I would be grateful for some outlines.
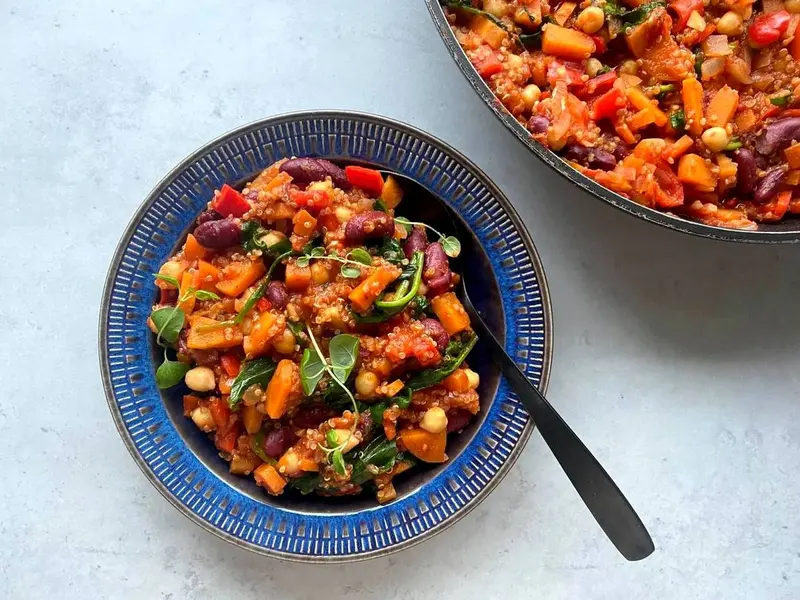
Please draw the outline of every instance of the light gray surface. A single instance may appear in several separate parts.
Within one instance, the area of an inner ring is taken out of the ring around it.
[[[0,175],[3,184],[0,253],[2,257],[0,455],[6,470],[0,494],[0,598],[333,598],[474,599],[497,598],[796,598],[800,595],[798,379],[800,343],[798,248],[737,246],[690,238],[636,221],[580,193],[544,168],[492,118],[451,62],[420,0],[370,2],[114,1],[28,2],[0,0]],[[202,143],[236,126],[270,114],[305,108],[348,108],[382,113],[415,124],[451,143],[481,165],[515,203],[539,248],[549,279],[555,313],[555,360],[549,396],[603,462],[649,526],[658,551],[643,563],[628,564],[609,546],[536,435],[509,476],[479,508],[449,531],[406,552],[365,564],[329,567],[285,564],[239,551],[196,527],[161,499],[130,459],[109,417],[97,368],[95,331],[102,281],[119,235],[142,198],[171,167]]]

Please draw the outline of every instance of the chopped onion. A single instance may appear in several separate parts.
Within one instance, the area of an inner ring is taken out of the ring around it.
[[[713,57],[726,56],[732,54],[732,50],[728,44],[728,37],[725,35],[711,35],[702,41],[702,48],[706,57]]]
[[[752,80],[750,77],[750,69],[745,60],[739,57],[729,57],[726,63],[726,70],[734,79],[740,83],[747,85],[752,84]]]
[[[719,57],[715,57],[704,61],[701,66],[702,80],[707,81],[723,73],[725,66],[725,58]]]
[[[690,15],[687,22],[687,26],[698,31],[702,31],[706,28],[706,23],[703,17],[695,10],[693,10]]]

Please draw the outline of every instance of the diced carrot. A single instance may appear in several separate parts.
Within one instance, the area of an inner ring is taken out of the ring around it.
[[[380,267],[365,279],[349,294],[348,298],[356,309],[360,311],[367,310],[388,285],[398,277],[400,273],[397,269],[393,269]]]
[[[736,111],[738,106],[739,92],[726,85],[718,90],[709,104],[706,113],[706,127],[713,127],[718,126],[723,128],[728,124]]]
[[[289,174],[280,172],[280,167],[289,159],[281,159],[263,170],[252,182],[245,187],[248,189],[258,191],[265,189],[265,186],[278,177]],[[289,181],[291,181],[291,177],[289,177]]]
[[[188,348],[202,350],[230,348],[241,345],[243,338],[243,334],[240,328],[235,325],[220,326],[218,321],[211,318],[198,316],[191,319],[189,333],[187,339],[187,344]]]
[[[273,178],[269,182],[264,185],[264,191],[268,191],[283,185],[290,183],[293,179],[288,173],[284,172],[280,172]]]
[[[620,120],[616,120],[614,124],[615,130],[622,140],[627,144],[635,144],[637,139],[631,130],[626,123]]]
[[[647,162],[656,163],[661,159],[661,157],[667,146],[665,140],[661,138],[646,138],[641,140],[633,150],[633,155],[641,158]]]
[[[286,265],[285,278],[285,284],[288,291],[295,292],[302,292],[308,287],[311,277],[310,266],[300,267],[295,262],[291,262]]]
[[[563,26],[569,18],[574,12],[577,5],[572,2],[562,2],[558,8],[553,15],[554,19],[558,25]]]
[[[192,261],[205,258],[208,250],[198,242],[194,235],[188,234],[184,247],[184,256],[187,260]]]
[[[631,129],[636,130],[642,129],[655,122],[655,117],[651,110],[643,109],[636,113],[627,121]]]
[[[696,136],[701,134],[703,130],[703,89],[702,84],[696,79],[692,78],[688,78],[682,81],[682,96],[686,121],[686,127],[692,134]]]
[[[319,466],[312,458],[303,457],[298,459],[298,466],[300,470],[307,472],[319,472]]]
[[[500,49],[507,36],[507,32],[503,29],[485,17],[481,16],[476,16],[472,23],[472,30],[476,33],[490,46],[496,50]]]
[[[216,286],[220,277],[220,270],[209,262],[202,260],[200,260],[198,264],[198,269],[200,276],[199,285],[199,289],[212,292],[216,292]]]
[[[230,394],[232,387],[235,378],[227,376],[223,376],[219,378],[218,384],[218,388],[221,394]]]
[[[716,186],[717,178],[708,166],[703,158],[699,155],[690,153],[682,156],[679,163],[677,177],[683,183],[691,185],[700,191],[713,191]]]
[[[667,117],[665,113],[659,109],[655,103],[638,87],[629,87],[626,91],[626,95],[631,104],[641,111],[646,110],[652,113],[653,121],[657,126],[662,127],[667,123]]]
[[[796,186],[800,184],[800,169],[794,169],[796,170],[791,170],[787,173],[786,180],[787,185]]]
[[[193,312],[196,302],[196,298],[192,290],[197,290],[199,285],[200,277],[199,271],[190,270],[184,272],[181,278],[181,283],[179,293],[179,301],[177,305],[187,316]]]
[[[739,133],[745,133],[753,129],[758,122],[758,119],[755,113],[752,109],[747,108],[736,114],[735,123]]]
[[[401,380],[397,379],[391,383],[386,386],[385,390],[388,397],[393,397],[403,389],[404,384]]]
[[[403,197],[403,191],[396,179],[390,175],[387,177],[380,195],[380,198],[388,209],[394,209],[401,201]]]
[[[784,154],[791,169],[796,169],[800,168],[800,143],[795,143],[789,147],[784,150]]]
[[[317,219],[312,216],[306,209],[301,209],[293,218],[293,231],[296,235],[308,237],[313,233],[317,223]]]
[[[300,396],[296,393],[298,388],[300,379],[299,374],[299,369],[296,363],[289,359],[282,359],[278,364],[266,390],[266,407],[268,416],[272,419],[280,419],[287,411],[290,407],[290,402],[293,396]]]
[[[447,458],[445,454],[447,432],[444,430],[437,434],[431,433],[421,428],[412,428],[399,431],[399,437],[403,444],[409,452],[417,458],[425,462],[432,463],[439,463],[444,462]]]
[[[231,264],[223,270],[223,279],[217,283],[217,289],[225,295],[234,298],[240,295],[266,272],[266,268],[262,260],[261,259]]]
[[[576,60],[580,60],[588,58],[595,52],[596,47],[595,43],[590,36],[580,31],[573,29],[560,26],[554,23],[549,23],[542,26],[542,49],[544,53],[565,58]]]
[[[220,358],[221,366],[228,376],[233,377],[237,376],[241,368],[241,362],[235,354],[231,353],[225,353]]]
[[[469,379],[465,369],[458,369],[443,380],[444,387],[449,390],[455,392],[467,392],[469,389]]]
[[[454,292],[449,292],[436,296],[431,301],[431,307],[443,327],[448,334],[452,336],[466,329],[470,326],[470,320],[468,315],[462,304]]]
[[[241,411],[243,425],[248,434],[255,434],[260,430],[264,416],[260,411],[258,411],[255,405],[250,406],[244,405]]]
[[[200,398],[196,396],[189,394],[191,395],[183,395],[183,412],[184,416],[188,417],[199,405]]]
[[[247,356],[252,358],[264,354],[268,349],[269,343],[276,333],[277,328],[274,326],[277,320],[275,316],[269,312],[261,312],[257,320],[249,334],[244,338],[243,342],[244,350]]]
[[[285,479],[280,475],[273,465],[268,463],[264,463],[255,469],[254,473],[254,477],[257,484],[265,488],[269,492],[274,495],[279,495],[287,484]]]
[[[694,139],[688,135],[684,135],[672,144],[667,147],[663,154],[663,158],[669,162],[669,159],[675,160],[690,150],[694,144]]]

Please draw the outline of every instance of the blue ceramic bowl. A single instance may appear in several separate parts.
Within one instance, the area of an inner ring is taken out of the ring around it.
[[[306,562],[341,562],[379,556],[416,544],[454,523],[476,506],[496,486],[515,461],[533,430],[526,412],[490,360],[484,360],[479,344],[470,360],[482,375],[480,417],[448,444],[449,463],[415,471],[398,484],[398,499],[381,507],[372,498],[329,499],[293,496],[269,497],[248,478],[233,477],[207,438],[182,414],[180,387],[160,392],[155,383],[156,346],[145,323],[156,295],[152,276],[181,243],[195,218],[222,183],[239,184],[280,158],[295,156],[319,156],[344,162],[356,162],[404,174],[455,207],[481,243],[479,264],[464,266],[486,292],[476,302],[532,380],[545,389],[551,361],[551,314],[546,284],[537,253],[521,221],[505,196],[474,164],[445,143],[407,125],[367,114],[328,111],[286,114],[247,125],[208,143],[171,171],[146,198],[122,236],[107,277],[100,316],[99,347],[101,369],[109,407],[122,439],[147,478],[176,508],[203,528],[234,544],[273,557]]]

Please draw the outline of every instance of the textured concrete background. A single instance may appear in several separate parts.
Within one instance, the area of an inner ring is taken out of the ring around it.
[[[164,1],[74,0],[63,2],[0,0],[0,180],[3,184],[0,248],[3,301],[0,305],[0,456],[5,470],[0,490],[0,598],[268,598],[301,600],[338,597],[395,599],[577,598],[800,598],[798,362],[800,343],[798,248],[727,245],[683,236],[638,222],[577,191],[541,166],[492,116],[473,93],[448,56],[421,1]],[[615,478],[649,526],[658,550],[643,563],[627,564],[607,543],[536,434],[511,474],[477,510],[441,536],[403,553],[364,564],[331,567],[285,564],[237,550],[196,527],[167,504],[142,476],[116,434],[102,393],[96,357],[96,324],[102,283],[117,239],[142,198],[172,166],[202,143],[242,123],[280,112],[308,108],[348,108],[382,113],[415,124],[453,144],[484,168],[512,199],[530,229],[547,269],[555,312],[555,357],[550,397]]]

